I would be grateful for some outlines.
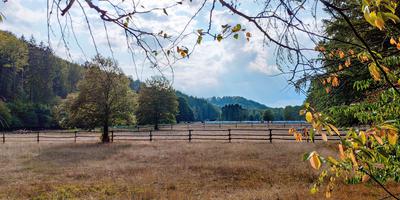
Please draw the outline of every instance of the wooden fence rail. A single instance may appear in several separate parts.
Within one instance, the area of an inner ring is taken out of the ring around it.
[[[293,135],[288,134],[288,129],[279,128],[280,129],[203,129],[195,130],[191,129],[185,130],[163,130],[153,131],[155,130],[144,131],[114,130],[110,131],[110,138],[111,142],[118,141],[160,141],[167,140],[186,141],[190,142],[195,141],[224,141],[228,142],[237,141],[265,141],[271,143],[274,141],[296,141]],[[11,142],[35,142],[46,141],[59,142],[66,141],[75,142],[94,141],[99,140],[101,133],[99,132],[75,131],[56,133],[58,132],[42,132],[37,131],[33,132],[28,132],[24,134],[20,134],[2,133],[2,143]],[[328,136],[328,140],[340,140],[340,138],[336,135]],[[314,140],[322,140],[321,135],[316,135]],[[310,141],[308,137],[303,137],[302,140]]]

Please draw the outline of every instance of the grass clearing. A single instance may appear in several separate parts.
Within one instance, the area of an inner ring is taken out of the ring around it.
[[[329,147],[322,143],[313,144],[286,142],[267,143],[237,142],[232,143],[210,142],[132,142],[126,143],[121,142],[110,144],[84,143],[71,144],[33,143],[8,143],[0,145],[0,199],[7,199],[321,199],[322,193],[313,196],[309,195],[309,188],[318,174],[305,162],[301,162],[302,153],[315,149],[326,154],[333,152],[334,144]],[[352,185],[341,187],[337,187],[333,195],[333,199],[377,199],[385,196],[382,190],[372,185]],[[390,189],[396,192],[400,192],[400,188],[395,185],[389,185]]]

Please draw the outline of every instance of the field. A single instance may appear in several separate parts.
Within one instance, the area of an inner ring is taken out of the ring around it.
[[[93,142],[87,143],[13,143],[0,144],[0,199],[321,199],[323,194],[319,193],[315,196],[309,195],[309,188],[316,176],[316,172],[305,162],[301,162],[301,157],[304,152],[316,149],[324,153],[331,153],[335,145],[287,142],[236,142],[232,143],[211,141],[209,142],[161,141],[159,142],[118,142],[104,145]],[[333,199],[379,199],[386,196],[381,189],[373,185],[351,185],[337,187],[333,195]],[[389,188],[395,192],[400,192],[400,188],[389,184]]]

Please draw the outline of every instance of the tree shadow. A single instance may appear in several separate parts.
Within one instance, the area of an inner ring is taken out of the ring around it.
[[[39,155],[38,155],[27,161],[23,164],[29,165],[33,167],[38,168],[45,167],[43,168],[56,167],[69,167],[83,162],[98,161],[106,160],[106,159],[131,146],[131,144],[112,144],[90,143],[86,143],[84,144],[66,144],[50,146],[40,150]]]

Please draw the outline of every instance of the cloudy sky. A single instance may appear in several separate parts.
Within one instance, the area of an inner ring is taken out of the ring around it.
[[[305,98],[303,94],[296,93],[292,87],[287,84],[287,77],[281,75],[277,76],[280,72],[275,63],[275,47],[263,45],[263,36],[257,34],[253,27],[242,20],[232,15],[224,9],[217,6],[213,19],[213,29],[217,30],[222,24],[240,23],[249,31],[253,33],[251,40],[247,42],[243,36],[237,40],[229,39],[217,42],[210,38],[206,38],[201,45],[196,46],[194,53],[187,59],[181,60],[173,64],[173,83],[175,88],[188,94],[200,97],[223,96],[242,96],[273,107],[302,104]],[[0,29],[10,31],[19,36],[24,35],[29,38],[32,34],[39,41],[44,41],[47,45],[49,33],[51,46],[58,55],[66,59],[81,63],[95,55],[95,49],[80,7],[76,5],[70,10],[72,21],[67,17],[57,17],[54,13],[50,19],[51,29],[48,33],[47,20],[47,0],[11,0],[6,3],[0,2],[0,10],[6,17],[5,21],[0,24]],[[184,29],[188,21],[201,5],[194,0],[192,3],[186,2],[181,6],[168,9],[168,17],[162,10],[135,17],[135,26],[154,32],[162,30],[169,30],[168,34],[177,35]],[[151,76],[160,74],[160,72],[143,63],[139,50],[133,50],[135,55],[134,62],[126,44],[125,34],[122,29],[112,24],[106,24],[110,43],[116,60],[127,75],[144,80]],[[99,20],[99,16],[84,5],[98,49],[101,54],[108,56],[112,56],[108,43],[103,23]],[[206,5],[205,11],[198,14],[187,27],[185,33],[195,32],[200,28],[208,27],[208,10]],[[72,22],[75,34],[83,52],[77,44],[71,30],[67,31],[64,36],[68,49],[67,51],[61,36],[58,20],[63,24]],[[169,5],[167,1],[143,1],[146,8],[163,6],[157,4]],[[189,47],[197,41],[194,34],[181,42]],[[245,11],[256,9],[253,4],[247,7],[240,7]],[[172,79],[172,73],[167,69],[162,72]],[[125,7],[129,9],[129,4]]]

